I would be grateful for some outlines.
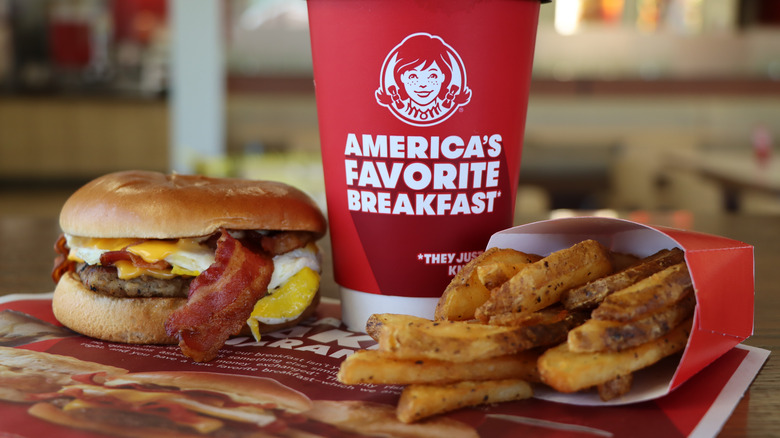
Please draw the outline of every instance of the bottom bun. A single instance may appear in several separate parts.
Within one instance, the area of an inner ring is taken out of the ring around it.
[[[100,294],[92,291],[81,283],[75,274],[69,273],[62,276],[55,289],[52,304],[54,315],[63,325],[83,335],[108,341],[135,344],[179,344],[178,340],[168,335],[165,330],[165,323],[171,313],[186,303],[187,298],[119,298]],[[296,319],[280,324],[260,324],[260,332],[265,333],[296,325],[313,314],[319,302],[320,295],[318,291],[310,306]],[[251,331],[245,323],[240,335],[251,336]]]

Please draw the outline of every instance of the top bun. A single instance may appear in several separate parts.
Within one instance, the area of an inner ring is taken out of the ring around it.
[[[213,178],[195,175],[166,174],[147,171],[124,171],[104,175],[88,183],[72,194],[63,206],[60,216],[60,226],[65,233],[76,236],[110,238],[134,237],[163,239],[210,235],[222,227],[237,230],[310,231],[320,237],[325,234],[326,224],[324,216],[313,200],[303,192],[291,186],[278,182],[223,178]]]

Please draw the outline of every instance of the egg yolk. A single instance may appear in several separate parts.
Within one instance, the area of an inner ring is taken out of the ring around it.
[[[310,268],[304,267],[280,287],[259,300],[256,304],[247,322],[255,339],[259,341],[261,335],[259,331],[259,322],[276,323],[289,321],[298,317],[311,303],[319,287],[320,275]]]

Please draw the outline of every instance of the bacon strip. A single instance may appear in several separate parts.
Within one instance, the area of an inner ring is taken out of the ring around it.
[[[60,235],[55,244],[54,249],[57,255],[55,259],[51,275],[54,282],[58,283],[61,277],[68,272],[75,272],[76,263],[67,259],[69,253],[69,249],[67,245],[67,241],[63,233]]]
[[[198,362],[206,362],[216,357],[219,350],[230,336],[238,334],[251,314],[255,303],[265,294],[273,271],[273,263],[271,258],[265,255],[251,252],[222,229],[217,245],[214,263],[191,282],[187,303],[169,316],[165,325],[168,335],[178,339],[180,348],[185,355]]]

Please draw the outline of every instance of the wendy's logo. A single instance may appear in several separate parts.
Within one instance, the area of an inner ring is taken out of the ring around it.
[[[389,52],[383,64],[380,76],[380,87],[375,93],[378,104],[386,107],[399,119],[408,124],[416,126],[431,126],[440,123],[448,118],[460,107],[470,103],[471,91],[467,86],[465,68],[459,54],[439,37],[424,33],[416,33],[408,36],[399,44]]]

